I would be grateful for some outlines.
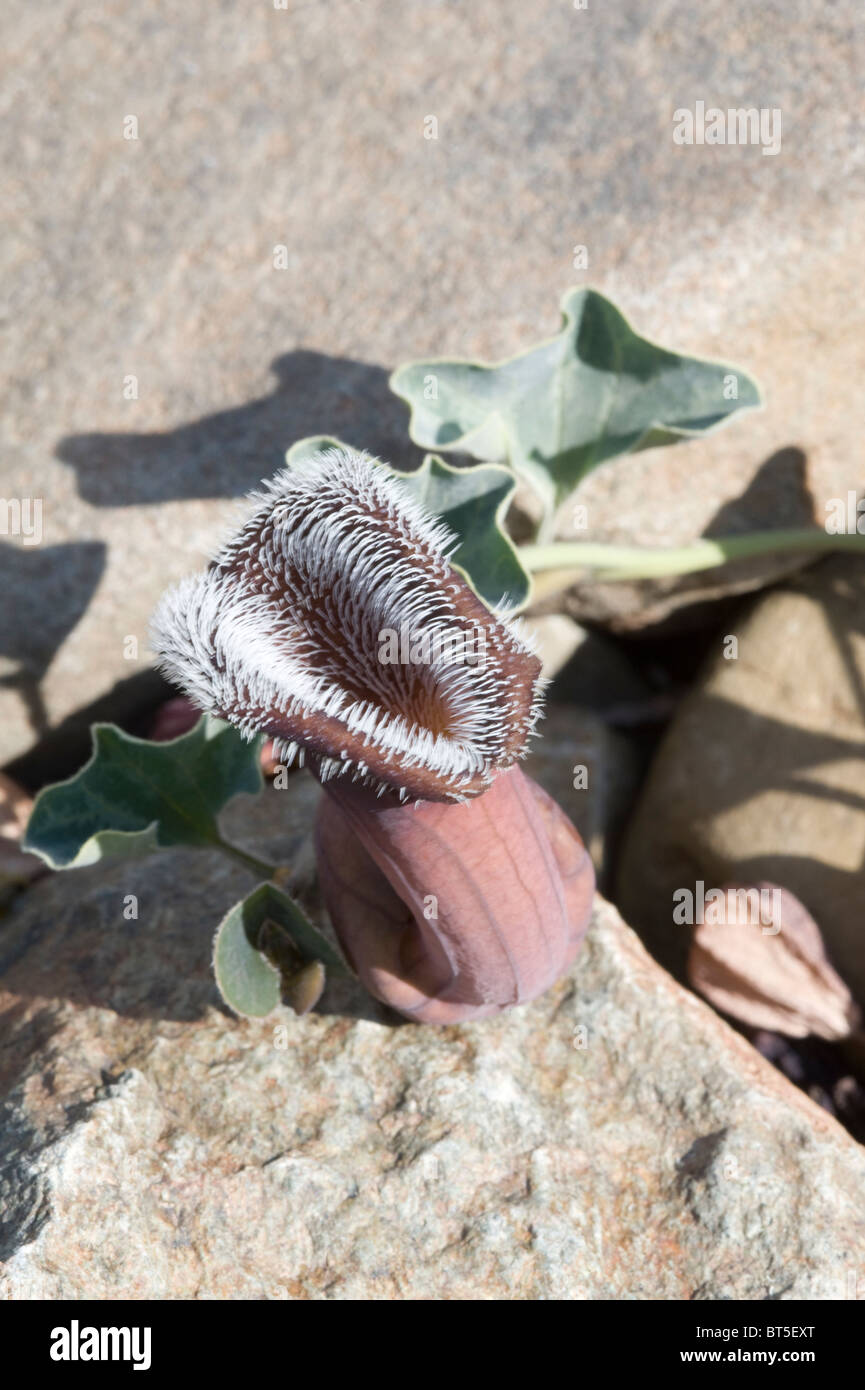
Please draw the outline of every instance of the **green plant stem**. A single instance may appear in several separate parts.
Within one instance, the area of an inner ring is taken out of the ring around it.
[[[263,881],[269,881],[275,873],[277,866],[268,863],[253,856],[224,840],[219,836],[214,844],[226,855],[245,867]]]
[[[715,540],[700,540],[687,547],[658,549],[576,542],[557,542],[520,547],[518,553],[523,565],[532,572],[591,568],[599,571],[598,578],[613,581],[683,574],[721,566],[731,561],[787,551],[825,552],[844,551],[865,554],[865,534],[831,534],[815,528],[799,529],[763,531]]]

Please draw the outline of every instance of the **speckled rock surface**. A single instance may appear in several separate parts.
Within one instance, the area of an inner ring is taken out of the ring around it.
[[[682,972],[691,933],[673,922],[673,892],[703,880],[707,888],[727,883],[772,882],[791,891],[816,919],[834,964],[860,1003],[865,1006],[865,645],[865,560],[835,556],[745,608],[727,630],[738,642],[738,657],[727,660],[720,650],[679,710],[654,761],[625,837],[617,877],[617,901],[657,958],[677,973]]]
[[[336,1299],[843,1298],[865,1271],[864,1154],[840,1128],[787,1083],[703,1004],[677,987],[650,959],[614,910],[599,899],[587,947],[573,974],[537,1003],[481,1024],[433,1030],[398,1024],[348,984],[325,995],[319,1012],[300,1020],[284,1012],[260,1023],[234,1021],[219,1010],[208,968],[214,919],[249,886],[244,872],[210,856],[176,851],[137,863],[56,876],[31,887],[2,925],[0,987],[0,1292],[7,1297]],[[300,777],[230,817],[245,822],[250,844],[295,864],[317,793]],[[138,921],[121,915],[130,893],[138,897]]]
[[[4,6],[2,44],[10,68],[0,105],[9,231],[2,245],[3,496],[43,499],[43,541],[23,557],[18,539],[0,537],[0,582],[14,600],[0,620],[0,765],[145,664],[147,619],[163,586],[207,556],[233,512],[233,500],[280,464],[285,447],[306,433],[331,432],[406,464],[405,408],[387,393],[386,372],[401,360],[428,355],[503,357],[556,330],[561,291],[588,280],[617,300],[641,332],[680,350],[739,362],[762,381],[769,408],[700,443],[644,454],[596,474],[584,487],[590,538],[681,544],[706,530],[795,523],[860,483],[863,298],[859,292],[864,153],[856,63],[865,22],[858,0],[817,7],[805,0],[655,7],[633,0],[579,10],[561,0],[342,4],[177,6],[169,3],[56,4]],[[674,146],[673,112],[698,100],[782,110],[782,151],[771,158],[753,146]],[[667,612],[662,589],[607,588],[573,595],[571,610],[628,628]],[[573,268],[576,245],[587,247],[588,269]],[[437,117],[438,139],[424,139],[426,116]]]

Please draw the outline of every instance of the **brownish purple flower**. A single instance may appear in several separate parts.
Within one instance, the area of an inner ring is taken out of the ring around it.
[[[199,707],[227,719],[248,734],[263,732],[274,739],[283,761],[304,760],[326,789],[317,827],[319,868],[328,906],[345,949],[372,991],[410,1016],[435,1021],[482,1015],[540,994],[569,965],[585,927],[594,884],[590,860],[563,813],[513,765],[524,753],[539,713],[541,666],[514,623],[492,614],[447,560],[454,538],[410,497],[398,479],[366,455],[334,449],[279,474],[251,499],[252,514],[204,574],[185,580],[163,598],[154,620],[154,643],[163,669]]]

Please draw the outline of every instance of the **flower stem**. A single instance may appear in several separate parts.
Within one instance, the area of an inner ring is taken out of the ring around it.
[[[226,855],[242,865],[264,881],[270,880],[276,872],[276,866],[268,863],[240,849],[218,836],[214,845]]]
[[[719,539],[702,539],[687,547],[658,549],[577,542],[557,542],[519,547],[519,556],[526,568],[533,572],[589,568],[598,571],[596,578],[606,581],[630,580],[688,573],[721,566],[731,561],[786,551],[832,552],[848,551],[865,555],[865,535],[855,533],[834,535],[816,528],[763,531]]]

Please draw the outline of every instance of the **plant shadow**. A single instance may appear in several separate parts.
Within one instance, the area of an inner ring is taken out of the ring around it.
[[[56,447],[57,457],[75,471],[79,495],[94,507],[119,508],[182,500],[242,497],[283,464],[287,447],[307,435],[330,434],[377,454],[405,470],[417,466],[422,456],[407,437],[407,407],[388,388],[388,374],[381,366],[306,350],[293,350],[274,359],[275,388],[264,397],[201,418],[168,431],[148,433],[88,433],[63,437]],[[32,748],[6,770],[30,788],[56,778],[68,775],[89,756],[89,723],[96,719],[109,719],[132,731],[139,716],[158,699],[159,684],[152,671],[120,683],[85,711],[76,712],[60,726],[51,726],[42,691],[43,679],[59,648],[86,613],[106,566],[106,547],[100,540],[30,548],[0,544],[0,592],[15,595],[15,604],[6,604],[0,624],[0,655],[16,665],[0,682],[21,692],[35,739]]]
[[[149,433],[86,433],[61,439],[56,455],[75,470],[79,494],[94,507],[115,507],[204,498],[241,497],[282,465],[287,448],[304,436],[330,434],[355,447],[377,453],[403,469],[417,464],[421,455],[408,439],[406,406],[388,388],[388,373],[380,366],[300,349],[278,356],[271,365],[277,385],[267,396],[206,416],[169,431]]]
[[[807,472],[807,457],[801,448],[788,444],[764,460],[743,492],[719,508],[703,532],[705,538],[720,538],[747,533],[754,530],[808,527],[816,524],[815,503],[808,485]]]
[[[2,623],[0,627],[0,656],[15,665],[13,670],[0,675],[0,687],[16,690],[23,701],[35,739],[41,738],[51,725],[42,694],[42,680],[60,647],[84,615],[102,577],[106,561],[106,548],[101,541],[85,541],[30,548],[0,541],[0,593],[4,595]]]

